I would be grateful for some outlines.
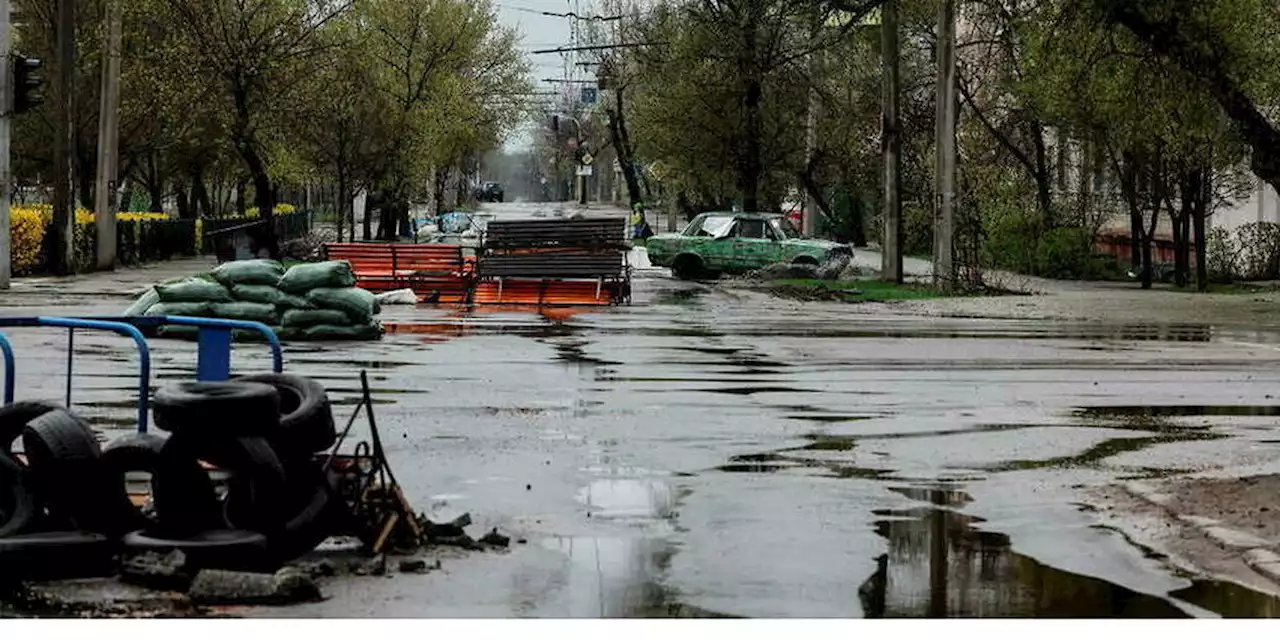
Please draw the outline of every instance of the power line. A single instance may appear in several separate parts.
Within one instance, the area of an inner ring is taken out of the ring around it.
[[[592,45],[561,47],[552,49],[545,49],[530,51],[529,54],[548,54],[581,51],[607,50],[623,48],[629,48],[660,45],[664,43],[619,43],[621,44],[603,45]]]

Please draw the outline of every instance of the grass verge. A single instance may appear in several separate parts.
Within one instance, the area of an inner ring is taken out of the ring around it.
[[[854,303],[867,302],[884,302],[929,299],[966,294],[951,294],[928,285],[911,283],[897,284],[873,280],[839,281],[830,281],[811,279],[774,280],[765,286],[768,291],[780,297],[803,300],[818,300],[841,301]]]

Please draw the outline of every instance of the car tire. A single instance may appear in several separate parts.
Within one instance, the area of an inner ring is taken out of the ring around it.
[[[798,256],[792,260],[792,264],[799,265],[805,265],[820,266],[820,262],[811,256]]]
[[[104,477],[101,462],[101,451],[93,430],[84,420],[64,409],[57,409],[46,413],[30,421],[22,433],[24,451],[37,497],[46,506],[53,518],[67,518],[79,529],[95,531],[111,516],[103,498]]]
[[[63,409],[60,405],[45,401],[21,401],[0,407],[0,453],[9,456],[13,456],[12,445],[20,437],[28,422],[49,412],[58,409]]]
[[[0,456],[0,539],[16,535],[28,530],[39,517],[40,511],[28,482],[28,472],[7,456]]]
[[[219,504],[219,517],[232,527],[272,534],[283,529],[288,516],[285,504],[287,486],[284,468],[268,441],[262,438],[238,438],[234,439],[200,439],[196,442],[185,443],[185,450],[197,454],[188,458],[202,459],[232,473],[227,500],[233,499],[239,503],[235,522],[228,521],[226,505]],[[171,439],[187,439],[186,434],[178,434]]]
[[[310,378],[285,374],[262,374],[241,377],[236,380],[272,385],[278,393],[280,410],[279,429],[270,439],[278,454],[285,458],[308,457],[313,453],[327,451],[338,439],[332,410],[327,392],[321,384]]]
[[[209,529],[181,537],[170,537],[147,531],[137,531],[126,534],[121,541],[122,548],[129,554],[153,552],[163,555],[176,550],[182,551],[187,560],[185,568],[193,573],[201,569],[216,569],[250,571],[270,571],[276,567],[267,550],[267,539],[262,533],[232,529]]]
[[[314,460],[290,463],[287,468],[288,484],[286,502],[286,511],[288,518],[282,529],[268,536],[268,546],[274,558],[282,562],[294,559],[314,549],[337,529],[340,501],[326,474]],[[234,527],[240,518],[237,512],[236,498],[239,493],[229,493],[227,497],[228,520]]]
[[[47,581],[110,576],[116,572],[115,558],[117,547],[108,537],[99,534],[73,531],[34,533],[0,538],[0,578],[7,582],[28,581]]]
[[[158,471],[161,465],[161,455],[166,439],[152,434],[133,434],[111,441],[103,451],[101,460],[104,476],[104,505],[110,514],[100,532],[118,536],[129,531],[158,527],[158,517],[149,517],[129,499],[126,475],[131,472],[146,472],[152,475],[152,491],[154,496],[155,486],[160,482]],[[189,478],[204,473],[197,462],[192,462],[192,468],[182,473]]]
[[[187,382],[159,390],[152,401],[156,427],[171,433],[186,431],[228,437],[260,437],[272,435],[279,426],[279,397],[274,387],[265,384],[237,381],[233,382]]]
[[[676,257],[672,264],[672,272],[675,277],[682,280],[695,280],[703,273],[704,267],[702,259],[697,256],[690,254],[683,254]]]
[[[188,536],[204,530],[225,528],[226,524],[222,512],[222,506],[212,479],[199,463],[200,455],[191,438],[182,438],[175,435],[166,440],[156,461],[153,473],[152,497],[154,505],[156,526],[146,528],[161,536],[179,538]]]

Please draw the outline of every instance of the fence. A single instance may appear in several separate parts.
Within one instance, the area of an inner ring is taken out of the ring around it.
[[[258,226],[262,221],[240,219],[192,219],[117,220],[117,261],[119,265],[132,266],[148,262],[168,260],[177,257],[190,257],[213,251],[207,237],[212,231],[225,230],[239,226]],[[14,246],[13,271],[15,275],[31,275],[51,272],[52,223],[43,224],[43,236],[37,240],[39,251],[21,251],[20,247]],[[78,222],[73,225],[75,271],[91,271],[96,265],[96,228],[94,222]],[[296,212],[275,217],[278,240],[284,241],[304,236],[311,230],[310,213]]]

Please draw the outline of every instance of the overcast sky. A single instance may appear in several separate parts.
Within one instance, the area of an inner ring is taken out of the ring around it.
[[[516,28],[523,36],[522,49],[528,51],[566,46],[570,43],[572,18],[544,16],[541,12],[562,13],[575,12],[582,15],[591,13],[592,0],[495,0],[499,18],[505,24]],[[564,85],[541,82],[545,78],[564,78],[566,73],[574,73],[581,77],[581,70],[568,66],[572,61],[562,54],[529,55],[538,91],[559,90]],[[520,133],[508,140],[506,146],[510,149],[528,146],[532,138],[527,126]]]

